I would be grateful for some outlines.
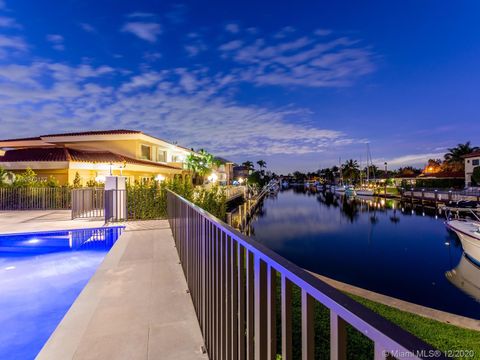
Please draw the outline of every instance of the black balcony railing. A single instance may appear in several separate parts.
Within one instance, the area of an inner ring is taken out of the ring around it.
[[[323,304],[330,311],[330,359],[345,359],[347,354],[347,323],[374,342],[374,359],[383,359],[394,356],[398,358],[431,358],[433,353],[436,358],[445,359],[441,353],[403,329],[388,321],[264,246],[244,236],[223,222],[188,201],[169,191],[167,195],[167,212],[174,239],[203,335],[207,352],[211,360],[253,360],[276,359],[280,347],[282,360],[291,360],[294,346],[292,339],[293,318],[292,289],[294,285],[301,290],[301,348],[302,360],[315,359],[314,306],[316,302]],[[280,325],[277,321],[277,290],[280,286],[280,294]],[[277,333],[281,334],[278,338],[281,346],[277,346]]]

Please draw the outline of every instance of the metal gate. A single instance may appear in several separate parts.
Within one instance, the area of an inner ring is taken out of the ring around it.
[[[104,194],[105,192],[103,188],[83,188],[79,189],[72,189],[72,219],[81,218],[97,218],[104,217],[104,207],[105,203],[104,198],[105,198]]]

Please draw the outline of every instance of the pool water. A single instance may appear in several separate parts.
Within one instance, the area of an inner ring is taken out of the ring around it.
[[[2,327],[0,334],[0,359],[34,359],[98,267],[121,233],[122,227],[102,228],[22,234],[0,235],[0,323]]]
[[[302,187],[280,192],[276,197],[270,197],[265,200],[262,208],[251,225],[254,238],[296,264],[311,271],[349,284],[425,306],[477,319],[480,319],[480,268],[466,259],[456,234],[446,229],[443,217],[433,210],[419,207],[412,209],[409,204],[402,204],[397,201],[369,197],[350,199],[332,194],[307,190]]]

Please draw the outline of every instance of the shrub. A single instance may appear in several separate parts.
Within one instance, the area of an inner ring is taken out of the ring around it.
[[[167,217],[167,188],[180,196],[202,208],[213,215],[225,221],[226,213],[226,194],[224,189],[216,186],[209,189],[201,188],[195,190],[192,183],[192,179],[188,176],[184,177],[176,177],[162,182],[152,181],[146,184],[141,184],[137,183],[127,186],[127,200],[128,218],[131,219],[143,220],[165,218]]]

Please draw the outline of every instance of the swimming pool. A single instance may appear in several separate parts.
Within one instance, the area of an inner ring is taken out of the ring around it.
[[[106,227],[101,228],[33,233],[0,235],[0,323],[2,327],[0,334],[0,359],[34,359],[91,277],[121,233],[124,227]]]

